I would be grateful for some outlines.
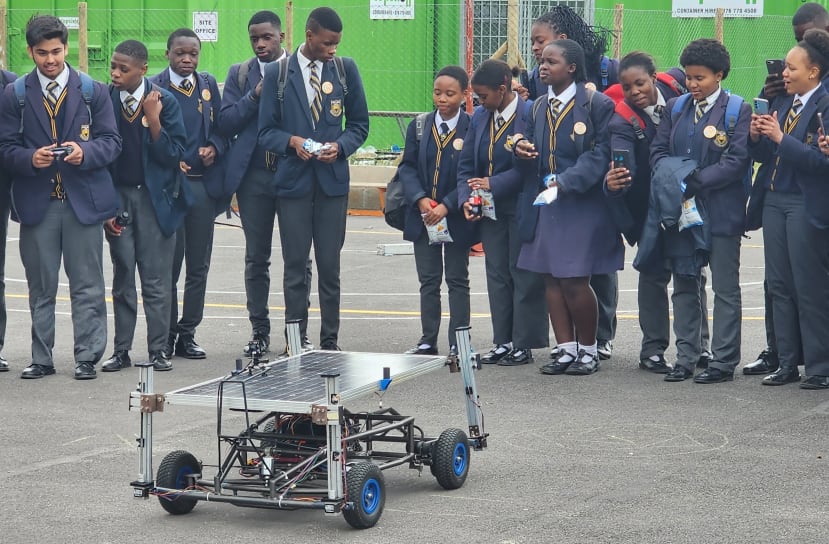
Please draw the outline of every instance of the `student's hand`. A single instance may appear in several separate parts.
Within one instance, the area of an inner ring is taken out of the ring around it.
[[[261,97],[261,94],[263,83],[261,79],[257,84],[254,90],[254,94],[258,97]]]
[[[763,90],[763,95],[767,98],[771,98],[782,95],[786,93],[784,81],[781,74],[769,74],[766,79]]]
[[[433,226],[440,222],[448,213],[448,209],[443,203],[439,203],[432,207],[431,204],[426,204],[431,207],[425,214],[421,207],[421,214],[424,224],[428,226]],[[424,200],[431,202],[435,202],[430,199],[421,199],[421,203]]]
[[[317,157],[318,160],[325,163],[332,163],[336,161],[338,156],[339,150],[338,144],[335,142],[325,142],[324,145],[331,146],[327,149],[323,149]]]
[[[206,167],[208,167],[214,164],[217,154],[216,148],[211,144],[207,146],[198,148],[198,153],[203,165]]]
[[[301,160],[306,161],[312,158],[314,156],[307,152],[303,147],[306,138],[298,136],[291,136],[289,143],[289,147],[294,149],[297,155]]]
[[[191,165],[190,167],[185,161],[180,161],[179,165],[180,169],[185,175],[188,174],[191,169]]]
[[[147,117],[148,121],[159,121],[162,109],[161,94],[158,90],[151,91],[145,96],[142,107],[144,114]]]
[[[538,153],[535,148],[534,144],[528,140],[524,139],[520,139],[517,144],[515,144],[514,152],[515,156],[521,159],[534,159],[538,157]],[[514,135],[514,139],[517,136],[523,138],[521,135]]]
[[[104,229],[107,235],[116,237],[121,236],[122,228],[115,224],[115,217],[107,219],[104,223]]]
[[[62,146],[72,146],[72,152],[66,155],[62,159],[63,161],[76,166],[80,165],[82,162],[84,157],[83,148],[74,141],[67,141],[60,144]]]
[[[488,176],[483,178],[470,178],[467,182],[470,190],[479,190],[491,191],[491,188]]]
[[[760,134],[765,136],[778,145],[783,139],[783,132],[779,125],[777,118],[777,113],[776,111],[769,115],[761,115],[757,121]]]
[[[46,168],[52,165],[56,157],[51,152],[52,148],[56,147],[56,143],[51,145],[42,147],[37,149],[32,156],[32,165],[36,168]]]
[[[825,156],[829,156],[829,138],[823,133],[821,129],[818,129],[819,136],[818,141],[818,146],[820,150]]]
[[[759,121],[761,116],[755,113],[753,113],[751,117],[751,122],[749,128],[749,134],[751,141],[757,143],[762,135],[760,129],[760,125]]]
[[[472,208],[470,202],[464,202],[462,208],[463,213],[466,220],[476,222],[474,221],[479,221],[482,219],[482,215],[472,215]]]
[[[630,175],[630,171],[626,168],[611,168],[606,175],[606,184],[609,191],[616,192],[621,191],[629,187],[632,183],[632,179]]]
[[[512,84],[512,90],[518,93],[521,98],[525,100],[529,99],[529,93],[528,89],[513,79]]]

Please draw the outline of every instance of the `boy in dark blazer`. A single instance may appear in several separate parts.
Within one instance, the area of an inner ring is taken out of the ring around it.
[[[112,176],[120,198],[120,222],[111,217],[105,224],[113,266],[112,292],[115,328],[114,354],[102,364],[102,371],[117,371],[131,365],[130,357],[137,316],[136,267],[140,278],[144,312],[146,316],[149,360],[156,370],[167,371],[173,367],[164,354],[169,328],[171,289],[170,277],[175,247],[175,234],[186,213],[190,186],[181,182],[179,164],[184,152],[186,133],[178,102],[169,91],[151,84],[146,77],[148,53],[144,44],[135,40],[128,40],[119,44],[112,55],[110,96],[125,150],[111,166]]]
[[[0,102],[0,153],[12,179],[13,218],[20,222],[20,252],[27,278],[32,325],[32,364],[21,373],[25,379],[41,378],[55,373],[52,351],[55,338],[55,303],[61,260],[68,278],[74,331],[75,379],[92,379],[96,377],[95,364],[100,360],[106,345],[106,303],[102,261],[103,221],[116,213],[117,197],[107,166],[120,154],[121,144],[106,86],[82,77],[65,62],[69,30],[54,16],[34,16],[25,28],[28,51],[37,67],[25,77],[25,105],[21,108],[13,85],[7,86]],[[91,96],[84,96],[84,88],[92,90]]]
[[[260,104],[259,121],[259,144],[280,156],[271,184],[277,199],[277,211],[284,265],[283,289],[285,294],[286,320],[306,320],[308,313],[305,268],[313,241],[317,267],[321,317],[320,345],[322,349],[338,350],[340,291],[340,252],[344,241],[349,183],[348,157],[366,140],[369,120],[365,94],[358,70],[352,59],[342,58],[343,76],[348,87],[346,93],[338,74],[334,56],[342,35],[342,22],[336,12],[329,8],[316,8],[310,14],[306,23],[306,40],[287,61],[287,81],[281,103],[277,98],[280,63],[272,63],[266,67],[262,95],[269,98]],[[325,145],[316,153],[305,148],[313,142]]]
[[[195,342],[195,332],[203,317],[204,301],[213,243],[214,220],[219,210],[226,205],[225,198],[228,194],[224,187],[224,170],[221,159],[227,148],[227,140],[218,134],[216,127],[221,106],[221,98],[215,78],[206,72],[197,72],[201,44],[197,35],[191,29],[181,28],[172,32],[168,38],[166,55],[169,60],[169,67],[150,79],[152,83],[170,91],[179,102],[187,133],[187,141],[180,167],[192,187],[194,202],[177,234],[172,273],[172,295],[170,309],[170,330],[165,355],[175,355],[190,359],[204,359],[207,353]],[[178,314],[177,284],[184,261],[186,269],[181,319]]]
[[[0,351],[3,347],[5,338],[7,315],[5,301],[5,283],[4,279],[5,263],[6,241],[8,229],[8,223],[10,211],[10,193],[11,179],[5,169],[0,174]],[[0,94],[5,86],[17,79],[16,74],[5,70],[0,70]],[[0,372],[5,372],[9,370],[8,364],[5,358],[0,353]]]

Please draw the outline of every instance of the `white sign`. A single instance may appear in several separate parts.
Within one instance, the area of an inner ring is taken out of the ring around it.
[[[370,19],[414,19],[414,0],[370,0]]]
[[[58,17],[69,30],[79,30],[79,17]]]
[[[193,12],[193,30],[202,42],[218,42],[218,12]]]
[[[717,8],[723,8],[725,17],[737,18],[741,17],[752,18],[763,16],[763,4],[764,0],[672,0],[672,16],[682,18],[705,17],[715,17]]]

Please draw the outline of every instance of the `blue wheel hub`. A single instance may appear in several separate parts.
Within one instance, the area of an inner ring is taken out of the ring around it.
[[[364,512],[371,515],[379,506],[381,497],[381,490],[379,482],[373,478],[366,481],[362,490],[361,502]]]
[[[460,476],[465,472],[468,461],[468,453],[466,444],[462,443],[457,443],[453,452],[453,468],[455,475]]]

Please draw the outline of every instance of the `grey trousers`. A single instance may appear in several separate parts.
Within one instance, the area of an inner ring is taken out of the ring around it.
[[[498,213],[498,221],[483,219],[480,225],[481,238],[484,246],[487,287],[493,332],[493,343],[497,345],[513,343],[514,347],[533,349],[543,348],[549,346],[549,323],[545,298],[545,287],[542,275],[517,268],[517,262],[522,243],[519,237],[514,215]]]
[[[68,201],[51,201],[42,222],[36,225],[20,225],[19,248],[27,279],[32,326],[32,363],[44,366],[54,366],[52,355],[55,339],[55,308],[61,258],[69,283],[72,321],[74,332],[74,363],[98,363],[107,344],[107,331],[105,289],[102,263],[103,243],[102,222],[84,226],[77,219]]]
[[[732,373],[740,363],[741,349],[742,311],[741,290],[739,279],[741,236],[713,236],[709,264],[712,288],[714,294],[713,317],[711,340],[711,348],[713,360],[709,367]]]
[[[815,228],[808,220],[802,195],[768,192],[764,200],[763,219],[764,251],[767,282],[772,301],[776,342],[781,366],[795,366],[803,362],[807,376],[829,376],[829,276],[829,230]]]
[[[450,316],[447,334],[449,346],[457,345],[455,332],[458,327],[470,325],[470,295],[468,275],[469,246],[454,243],[430,245],[425,230],[414,243],[414,252],[417,273],[420,285],[420,307],[422,335],[418,344],[428,344],[436,348],[441,318],[441,287],[444,276],[448,289],[449,311]]]
[[[6,249],[9,216],[10,212],[10,194],[7,192],[0,195],[0,352],[3,348],[5,343],[5,335],[7,323],[7,314],[5,298],[5,271]]]
[[[175,234],[166,238],[159,227],[148,189],[144,186],[139,188],[117,187],[122,208],[130,214],[130,222],[121,232],[120,236],[107,235],[113,267],[112,297],[113,301],[115,331],[114,350],[131,350],[137,319],[137,298],[135,274],[137,268],[141,284],[141,293],[147,325],[148,354],[165,349],[169,330],[171,291],[170,277],[175,247]]]
[[[202,182],[190,180],[195,202],[188,211],[183,224],[176,233],[172,272],[172,284],[169,325],[170,335],[193,336],[197,327],[203,319],[207,278],[211,260],[216,206],[215,200],[208,195]],[[178,312],[178,291],[177,286],[183,263],[185,267],[185,279],[182,297],[182,310],[180,320]]]
[[[618,276],[617,271],[609,274],[592,275],[590,279],[590,285],[593,289],[597,300],[598,310],[598,319],[596,339],[599,344],[615,339],[617,324],[618,288]]]

